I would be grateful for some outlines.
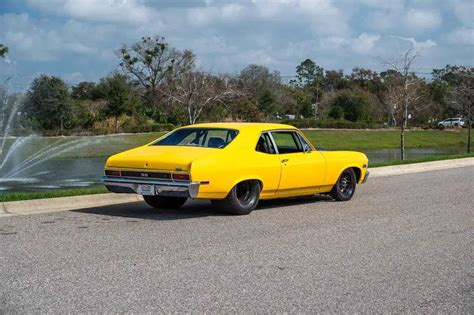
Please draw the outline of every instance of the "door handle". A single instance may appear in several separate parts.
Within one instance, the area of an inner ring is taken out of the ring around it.
[[[288,162],[289,159],[282,159],[281,162],[284,163]]]

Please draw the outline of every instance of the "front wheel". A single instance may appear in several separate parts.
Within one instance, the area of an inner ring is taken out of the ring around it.
[[[143,197],[146,203],[151,206],[155,208],[162,209],[177,209],[179,208],[186,202],[187,198],[185,197],[179,197],[157,196],[146,196],[144,195]]]
[[[330,195],[337,201],[346,201],[350,200],[355,192],[357,180],[354,172],[352,168],[350,168],[343,171],[338,180],[332,189]]]
[[[230,214],[241,215],[245,215],[250,213],[258,204],[261,187],[259,182],[255,180],[247,180],[249,181],[244,181],[234,186],[225,199],[219,200],[212,200],[212,203],[217,209]]]

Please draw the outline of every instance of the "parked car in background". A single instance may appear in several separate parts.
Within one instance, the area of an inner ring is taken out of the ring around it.
[[[146,145],[111,156],[106,162],[105,171],[102,181],[109,191],[117,193],[133,193],[143,195],[145,201],[150,205],[157,208],[179,208],[188,198],[197,199],[209,199],[221,210],[234,214],[248,214],[254,209],[260,199],[269,199],[305,196],[316,194],[328,194],[338,201],[347,201],[351,199],[358,184],[364,183],[367,178],[368,159],[364,153],[347,151],[318,151],[299,130],[292,126],[280,124],[248,123],[210,123],[187,126],[177,129]]]
[[[465,124],[465,119],[463,118],[449,118],[442,121],[438,122],[437,126],[442,129],[447,128],[454,128],[463,127]]]

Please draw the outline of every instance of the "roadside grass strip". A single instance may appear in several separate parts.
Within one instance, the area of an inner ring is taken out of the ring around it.
[[[101,194],[109,192],[103,187],[92,187],[90,188],[84,188],[61,190],[55,190],[44,192],[18,192],[4,193],[0,194],[0,202],[4,202],[28,200],[42,199],[63,197],[87,195]],[[421,158],[402,161],[394,161],[375,163],[369,163],[369,169],[387,166],[391,166],[411,164],[421,163],[425,162],[438,161],[458,159],[474,157],[474,153],[469,154],[443,155],[425,157]]]

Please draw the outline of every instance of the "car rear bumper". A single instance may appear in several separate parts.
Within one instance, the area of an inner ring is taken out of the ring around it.
[[[110,192],[119,193],[131,193],[151,195],[175,197],[183,197],[196,198],[198,194],[200,183],[198,182],[188,182],[168,181],[148,179],[143,179],[127,178],[107,176],[103,176],[101,180],[104,185]],[[143,193],[143,187],[149,188],[150,193]]]

